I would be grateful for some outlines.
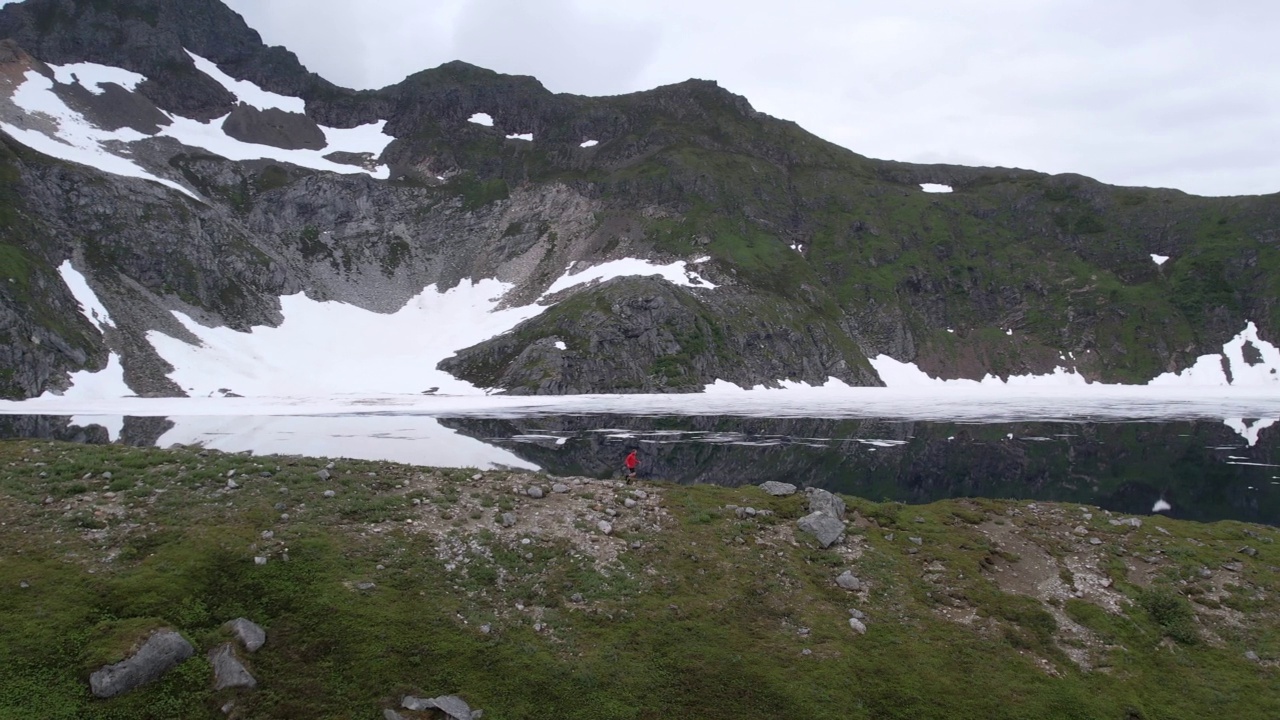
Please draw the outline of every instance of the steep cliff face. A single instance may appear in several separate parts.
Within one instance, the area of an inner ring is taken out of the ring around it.
[[[510,331],[459,352],[440,367],[481,387],[526,393],[695,391],[719,378],[748,386],[786,380],[880,384],[868,358],[887,355],[944,378],[1044,373],[1063,366],[1095,381],[1138,382],[1187,367],[1255,321],[1262,340],[1280,339],[1280,196],[1200,199],[1176,191],[1109,187],[1079,176],[1050,176],[1023,170],[914,165],[866,159],[762,113],[710,81],[692,81],[625,96],[593,98],[551,94],[533,78],[507,76],[453,62],[377,91],[350,92],[309,73],[283,48],[267,48],[240,17],[215,0],[28,0],[0,9],[0,105],[6,136],[0,164],[0,334],[0,394],[27,397],[67,386],[69,371],[104,368],[109,352],[120,355],[129,387],[141,394],[181,394],[148,332],[199,343],[175,311],[203,325],[242,330],[283,323],[280,297],[299,293],[380,313],[394,312],[432,283],[441,290],[489,277],[505,283],[499,307],[547,307]],[[567,271],[630,257],[663,266],[682,260],[708,282],[703,288],[634,276],[544,295]],[[63,153],[62,118],[30,109],[33,82],[98,133],[92,154],[127,160],[132,178],[39,153]],[[69,259],[110,311],[115,325],[103,331],[83,316],[55,269]],[[95,63],[128,71],[97,83],[72,63]],[[260,88],[241,98],[229,81],[248,80]],[[954,193],[925,193],[921,183],[949,184]]]

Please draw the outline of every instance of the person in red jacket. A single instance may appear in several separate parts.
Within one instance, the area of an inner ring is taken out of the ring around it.
[[[626,470],[626,476],[628,481],[636,477],[636,469],[638,465],[637,450],[638,449],[632,448],[630,452],[626,457],[624,462]]]

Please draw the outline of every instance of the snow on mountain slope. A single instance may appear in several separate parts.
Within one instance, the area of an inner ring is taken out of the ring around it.
[[[622,258],[586,268],[576,273],[572,272],[577,263],[570,263],[565,273],[549,287],[544,296],[551,295],[562,290],[597,281],[601,282],[618,277],[660,275],[669,282],[678,286],[713,289],[718,286],[704,279],[695,272],[688,269],[687,265],[706,261],[706,259],[695,260],[691,263],[679,261],[666,265],[656,265],[648,261],[632,258]]]
[[[1248,321],[1246,328],[1225,344],[1221,354],[1209,354],[1201,356],[1193,366],[1179,373],[1165,373],[1150,381],[1149,385],[1184,386],[1188,385],[1229,386],[1242,386],[1280,388],[1280,348],[1260,338],[1255,324]],[[1251,364],[1245,353],[1246,344],[1252,347],[1257,354],[1256,364]],[[1230,373],[1230,378],[1224,370],[1224,364]]]
[[[128,397],[134,394],[125,383],[120,357],[115,353],[110,353],[107,367],[98,372],[82,371],[71,374],[71,388],[62,394],[64,398],[77,401]],[[81,307],[82,314],[101,331],[113,327],[109,313],[90,287],[82,274],[73,267],[68,260],[59,267],[59,273]],[[49,397],[55,394],[47,391],[44,396]]]
[[[28,128],[0,121],[0,128],[23,144],[52,157],[93,167],[106,173],[150,180],[200,199],[192,190],[142,166],[132,153],[129,145],[154,137],[131,129],[103,130],[68,105],[55,93],[55,82],[35,70],[27,70],[24,81],[12,92],[11,103],[33,118]],[[385,120],[349,129],[320,126],[328,145],[320,150],[288,149],[240,141],[227,135],[222,128],[226,116],[205,123],[166,113],[169,121],[155,137],[171,137],[186,146],[201,149],[233,161],[270,160],[284,162],[312,169],[343,174],[366,173],[378,179],[387,179],[391,174],[386,164],[369,169],[331,161],[324,157],[335,152],[366,153],[377,159],[395,138],[384,133]],[[60,66],[50,65],[59,84],[79,84],[93,94],[102,94],[102,84],[114,83],[132,92],[146,77],[123,69],[91,63],[78,63]],[[198,68],[219,82],[243,102],[260,109],[278,109],[299,114],[306,110],[304,100],[267,92],[250,82],[231,79],[211,62],[192,54]],[[52,123],[52,132],[48,131],[45,122]]]

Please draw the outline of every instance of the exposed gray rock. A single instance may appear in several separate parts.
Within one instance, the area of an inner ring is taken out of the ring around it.
[[[863,583],[850,571],[846,570],[836,578],[835,582],[841,588],[852,591],[859,591],[863,589]]]
[[[93,694],[100,698],[110,698],[127,692],[155,680],[180,663],[193,655],[194,649],[182,636],[172,630],[162,630],[153,634],[136,654],[116,664],[105,666],[90,675],[90,687]]]
[[[855,608],[851,608],[847,611],[851,617],[855,619],[862,620],[866,619],[865,613]]]
[[[908,537],[908,541],[920,547],[923,543],[923,539],[919,537]]]
[[[859,634],[865,634],[867,631],[867,627],[862,621],[857,618],[851,617],[848,622],[851,628],[852,629]]]
[[[527,496],[534,499],[540,499],[544,497],[545,494],[541,486],[530,486],[526,491]]]
[[[1243,571],[1244,567],[1243,563],[1237,562],[1229,562],[1223,563],[1221,567],[1229,571],[1238,573]]]
[[[333,490],[326,490],[321,494],[326,498],[333,498],[336,496],[336,492]]]
[[[231,631],[234,637],[240,641],[248,652],[254,653],[266,643],[266,632],[261,626],[245,618],[238,618],[225,624],[225,627]]]
[[[324,134],[315,121],[303,114],[287,112],[276,108],[261,110],[241,102],[228,116],[221,127],[228,136],[244,142],[265,145],[285,149],[302,149],[319,150],[326,147],[327,142]]]
[[[402,708],[413,711],[439,710],[454,720],[473,720],[477,717],[467,703],[456,695],[449,695],[432,698],[419,698],[411,696],[407,696],[402,699]]]
[[[384,717],[384,720],[405,720],[404,716],[392,709],[384,709],[383,713]]]
[[[517,516],[511,512],[506,512],[501,514],[499,521],[502,527],[511,527],[515,525],[517,521]]]
[[[843,520],[846,514],[846,505],[843,499],[826,490],[815,488],[805,488],[809,499],[808,508],[811,513],[821,512],[839,520]]]
[[[1249,661],[1254,662],[1260,662],[1260,658],[1258,654],[1253,650],[1249,650],[1244,653],[1244,658]]]
[[[613,531],[613,526],[607,521],[602,520],[598,522],[597,526],[600,532],[606,535],[610,535]]]
[[[767,481],[758,486],[768,494],[774,496],[788,496],[796,493],[798,489],[795,485],[776,481]]]
[[[1240,548],[1237,552],[1245,555],[1251,557],[1256,557],[1258,554],[1258,550],[1250,546],[1245,546]]]
[[[567,493],[571,490],[568,486],[562,483],[554,483],[551,489],[553,493],[560,494]]]
[[[355,584],[356,590],[367,591],[376,589],[377,585],[375,583],[366,581]]]
[[[214,668],[215,686],[216,691],[230,688],[251,688],[256,687],[256,680],[248,671],[235,655],[233,647],[230,643],[225,643],[209,652],[209,659]]]
[[[316,473],[317,476],[320,480],[325,481],[329,480],[332,476],[328,469],[322,469]]]
[[[829,547],[838,541],[845,531],[845,524],[829,514],[822,512],[815,512],[797,521],[797,528],[815,537],[823,548]]]
[[[1118,519],[1111,519],[1107,522],[1114,526],[1127,526],[1137,528],[1141,527],[1142,523],[1141,519],[1134,517],[1130,518]],[[1087,514],[1085,519],[1088,519]]]

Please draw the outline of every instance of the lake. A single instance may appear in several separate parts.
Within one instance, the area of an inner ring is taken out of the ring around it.
[[[629,448],[639,448],[642,476],[682,483],[711,483],[736,486],[776,479],[874,499],[918,503],[963,496],[1088,503],[1122,513],[1151,514],[1158,505],[1171,516],[1204,521],[1230,519],[1280,525],[1280,426],[1274,400],[1227,403],[1202,401],[1047,403],[1019,405],[1003,400],[956,403],[918,398],[915,405],[898,401],[892,414],[872,400],[837,410],[777,393],[768,403],[706,399],[693,403],[668,396],[502,400],[487,403],[383,399],[351,401],[336,412],[333,405],[270,406],[271,414],[236,414],[236,409],[262,410],[261,403],[220,404],[208,415],[210,405],[188,400],[140,407],[198,411],[202,414],[112,415],[95,408],[78,415],[0,414],[0,436],[161,446],[197,444],[224,451],[345,457],[449,467],[518,468],[560,475],[614,476]]]

